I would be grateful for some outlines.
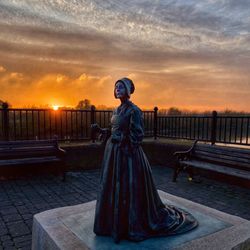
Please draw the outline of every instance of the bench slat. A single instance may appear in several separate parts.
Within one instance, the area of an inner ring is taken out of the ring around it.
[[[10,151],[14,151],[12,152],[20,150],[26,151],[40,149],[44,148],[44,150],[54,148],[54,149],[58,149],[59,148],[52,145],[40,146],[35,145],[37,146],[33,145],[35,146],[24,146],[20,147],[22,146],[14,147],[15,146],[11,147],[8,147],[0,148],[0,153],[3,152]]]
[[[204,162],[200,161],[192,160],[190,161],[182,161],[181,164],[185,164],[185,165],[194,167],[196,168],[205,169],[221,173],[232,176],[236,176],[244,179],[248,179],[250,182],[250,172],[248,171],[241,170],[227,167],[220,165]]]
[[[57,155],[58,149],[50,146],[51,147],[47,147],[25,148],[20,148],[10,149],[0,150],[0,159],[18,158],[33,157],[38,156],[36,157],[42,156]]]
[[[27,152],[31,150],[37,151],[56,150],[57,150],[57,148],[53,146],[46,146],[40,147],[42,146],[38,146],[34,147],[21,147],[13,148],[15,147],[11,148],[0,148],[0,154],[8,152]]]
[[[213,147],[215,146],[205,147],[200,147],[200,145],[198,145],[195,147],[195,151],[201,151],[217,154],[228,155],[236,157],[244,158],[245,159],[249,159],[250,161],[250,150],[247,152],[234,152],[230,150],[230,151],[224,149],[224,147],[222,148],[215,147],[217,148]]]
[[[27,152],[24,154],[21,152],[13,152],[15,153],[11,152],[7,153],[4,155],[0,155],[0,159],[7,159],[5,160],[9,159],[18,158],[39,157],[54,156],[58,154],[54,151],[48,151],[50,152],[45,151],[35,152],[29,151],[31,152]]]
[[[246,170],[250,170],[250,167],[248,163],[232,161],[227,159],[220,158],[216,158],[216,159],[213,157],[203,154],[199,154],[198,156],[195,156],[195,159],[200,159],[204,161],[214,162],[221,163],[223,165],[230,165],[233,169],[233,167],[238,168],[244,169]]]
[[[218,159],[224,159],[229,160],[233,162],[242,163],[240,162],[244,163],[248,163],[250,168],[250,159],[243,158],[239,157],[235,157],[235,156],[219,154],[214,152],[209,152],[197,150],[194,152],[194,156],[197,157],[201,156],[199,155],[203,156],[207,156],[215,159],[213,160],[216,161]]]
[[[60,162],[60,159],[54,156],[49,156],[51,157],[42,157],[30,158],[14,159],[4,160],[0,160],[0,166],[17,165],[34,164],[40,163],[55,162]]]
[[[57,145],[57,141],[55,140],[43,140],[39,141],[33,140],[28,140],[26,141],[1,141],[0,144],[0,148],[17,147],[21,147],[30,146],[30,147],[37,146]]]
[[[236,152],[249,154],[250,153],[250,149],[248,148],[240,148],[228,146],[224,146],[214,145],[202,143],[198,143],[194,146],[197,147],[197,146],[199,147],[208,148],[212,148],[220,150],[222,149],[229,152]]]

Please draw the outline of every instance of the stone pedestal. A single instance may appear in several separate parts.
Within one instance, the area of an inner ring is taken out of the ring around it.
[[[173,236],[153,238],[137,243],[124,240],[116,245],[111,237],[103,237],[97,236],[93,233],[93,229],[95,206],[95,201],[74,206],[64,207],[46,211],[35,215],[34,217],[32,239],[32,250],[57,249],[73,250],[80,249],[111,250],[115,249],[119,250],[148,249],[193,249],[213,250],[244,249],[250,249],[250,221],[234,216],[216,210],[166,193],[159,190],[160,197],[165,204],[171,204],[184,209],[192,213],[199,220],[199,226],[195,229],[187,233]]]

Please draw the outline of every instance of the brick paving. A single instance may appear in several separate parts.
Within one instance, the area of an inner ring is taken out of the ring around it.
[[[63,206],[74,205],[90,201],[96,199],[98,188],[100,170],[92,170],[88,171],[67,174],[67,180],[64,184],[59,177],[53,176],[43,176],[27,179],[0,181],[0,249],[31,249],[31,242],[32,220],[33,215],[42,211]],[[157,188],[172,194],[197,202],[224,212],[242,217],[246,219],[250,220],[250,215],[249,211],[250,203],[250,190],[243,188],[203,178],[203,180],[200,184],[188,182],[185,174],[180,175],[176,184],[171,181],[172,175],[172,170],[164,167],[153,167],[153,174]]]

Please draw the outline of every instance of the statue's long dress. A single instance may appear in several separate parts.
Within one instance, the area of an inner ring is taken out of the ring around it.
[[[122,238],[134,241],[140,241],[150,237],[171,235],[185,232],[195,228],[198,224],[195,218],[190,214],[172,206],[168,206],[163,204],[159,196],[152,178],[151,168],[146,156],[144,153],[140,144],[144,136],[143,125],[143,119],[141,110],[129,100],[127,101],[114,110],[111,120],[111,135],[106,144],[102,165],[100,190],[97,201],[95,214],[94,231],[97,235],[103,235],[112,236],[115,242],[119,242]]]

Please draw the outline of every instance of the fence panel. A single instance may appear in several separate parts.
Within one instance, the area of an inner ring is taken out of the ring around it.
[[[150,137],[154,136],[154,111],[143,111],[144,130],[144,136],[146,137]]]
[[[230,144],[246,145],[250,145],[250,116],[219,116],[214,113],[210,116],[158,116],[158,127],[157,131],[159,137],[178,139],[198,140],[203,141],[209,141],[213,142]]]
[[[193,140],[198,139],[204,141],[210,141],[211,137],[211,127],[212,117],[204,116],[158,116],[159,121],[158,132],[158,136],[162,137],[178,139],[188,139]]]
[[[218,117],[217,118],[217,131],[216,140],[217,142],[244,145],[250,145],[250,117],[248,116],[220,116]]]
[[[33,140],[50,139],[57,135],[58,140],[75,140],[86,139],[90,138],[90,119],[91,111],[87,110],[58,110],[56,111],[48,109],[9,109],[6,111],[0,110],[0,119],[1,123],[0,128],[0,140],[4,140],[4,124],[3,117],[4,112],[8,112],[8,140]]]
[[[96,122],[103,128],[107,128],[111,126],[111,122],[112,110],[96,110],[93,106],[91,110],[64,110],[38,109],[0,109],[0,140],[30,140],[51,139],[56,135],[59,140],[67,141],[91,139],[90,124]],[[187,115],[178,116],[158,115],[156,106],[155,110],[143,111],[144,131],[145,137],[159,137],[181,139],[196,140],[235,144],[244,145],[250,145],[250,116],[228,116],[218,115],[215,111],[209,116],[205,116],[197,115],[193,116]]]

